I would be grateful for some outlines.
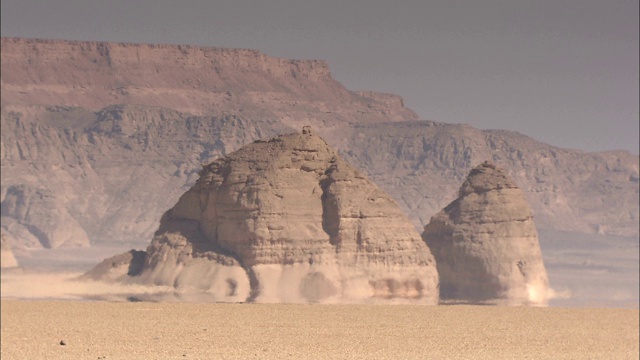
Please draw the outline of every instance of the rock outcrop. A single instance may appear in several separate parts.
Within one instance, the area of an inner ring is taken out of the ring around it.
[[[211,301],[298,302],[368,302],[380,300],[406,301],[434,304],[438,302],[438,277],[433,257],[415,229],[392,198],[348,164],[322,139],[305,127],[303,132],[280,136],[267,141],[259,140],[205,166],[196,184],[180,198],[175,206],[164,214],[160,226],[147,250],[143,266],[132,275],[126,259],[134,260],[133,254],[107,260],[89,277],[126,280],[150,284],[174,286],[179,289],[209,292]]]
[[[13,268],[18,267],[18,263],[13,253],[10,245],[7,239],[6,240],[4,234],[0,234],[0,268]]]
[[[423,238],[434,254],[440,278],[440,293],[442,299],[458,300],[472,303],[495,302],[511,304],[545,305],[549,292],[548,280],[541,253],[536,230],[528,204],[522,192],[505,173],[490,162],[486,162],[472,170],[460,189],[458,198],[433,217],[424,230]]]

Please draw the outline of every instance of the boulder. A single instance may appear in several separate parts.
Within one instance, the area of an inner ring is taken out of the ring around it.
[[[490,162],[485,162],[472,170],[460,189],[458,198],[433,217],[421,235],[435,256],[440,280],[440,294],[442,299],[475,303],[498,303],[516,305],[545,305],[549,294],[548,281],[536,230],[529,206],[522,192],[505,173]]]
[[[116,255],[103,261],[95,267],[81,276],[80,280],[122,281],[126,281],[128,277],[138,275],[142,269],[146,255],[146,252],[132,249],[131,251]]]

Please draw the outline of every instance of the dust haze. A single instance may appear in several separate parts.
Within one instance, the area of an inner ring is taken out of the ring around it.
[[[552,291],[549,303],[549,307],[598,307],[637,308],[639,304],[639,268],[637,239],[629,237],[602,237],[571,233],[540,231],[540,241]],[[106,258],[133,248],[143,249],[145,244],[130,244],[117,246],[72,249],[38,250],[29,251],[19,250],[15,253],[21,267],[12,269],[1,269],[1,295],[3,299],[43,300],[47,299],[80,300],[190,302],[210,302],[210,295],[205,292],[191,292],[170,287],[110,283],[90,281],[77,281],[78,277]],[[575,243],[583,244],[582,250],[577,251]]]

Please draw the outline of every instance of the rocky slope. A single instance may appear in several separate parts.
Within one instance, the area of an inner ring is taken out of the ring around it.
[[[198,180],[163,217],[141,267],[133,252],[126,253],[107,260],[88,273],[85,277],[171,286],[182,289],[208,292],[214,301],[295,302],[352,302],[397,299],[433,304],[438,302],[438,278],[433,257],[415,229],[396,204],[388,195],[347,163],[319,137],[312,134],[309,127],[302,132],[254,142],[227,156],[204,166]]]
[[[434,216],[424,230],[422,236],[435,256],[440,280],[441,298],[477,303],[498,301],[513,305],[546,305],[550,293],[547,275],[543,261],[536,229],[531,212],[522,192],[503,171],[490,162],[485,162],[472,170],[460,188],[458,198]]]
[[[2,38],[0,136],[2,229],[18,240],[16,246],[40,247],[85,246],[89,243],[133,242],[138,246],[152,237],[161,216],[196,180],[200,166],[258,139],[285,133],[309,124],[352,163],[392,195],[418,228],[455,197],[456,188],[474,164],[490,159],[507,170],[525,192],[539,227],[557,230],[634,236],[638,235],[638,157],[624,152],[588,153],[549,146],[516,133],[501,131],[482,131],[466,126],[419,121],[415,113],[405,107],[397,96],[348,90],[332,78],[324,62],[276,59],[252,50],[204,48],[185,46],[99,43]]]
[[[344,152],[348,160],[364,169],[373,180],[389,192],[411,216],[416,226],[423,227],[433,215],[457,197],[457,187],[475,165],[489,159],[508,173],[524,192],[533,212],[538,227],[571,232],[628,236],[638,236],[639,209],[638,156],[622,151],[591,153],[554,147],[514,132],[499,130],[479,130],[469,126],[422,121],[378,124],[359,126],[342,133],[350,147]]]

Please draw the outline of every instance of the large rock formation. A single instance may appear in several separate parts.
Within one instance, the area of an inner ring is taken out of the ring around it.
[[[438,302],[438,278],[433,257],[415,229],[390,197],[342,159],[325,141],[306,128],[302,132],[277,137],[267,141],[257,141],[204,167],[196,184],[182,196],[174,207],[166,212],[147,252],[142,269],[134,271],[128,263],[135,264],[135,254],[131,252],[106,261],[85,277],[97,279],[115,279],[170,286],[186,290],[207,291],[213,301],[297,302],[362,302],[394,299],[433,304]]]
[[[538,240],[537,233],[530,210],[521,190],[506,176],[505,172],[488,161],[472,170],[460,189],[458,198],[433,217],[424,230],[423,237],[435,256],[440,277],[441,298],[475,302],[491,302],[495,301],[517,304],[545,305],[549,292],[548,281]]]

